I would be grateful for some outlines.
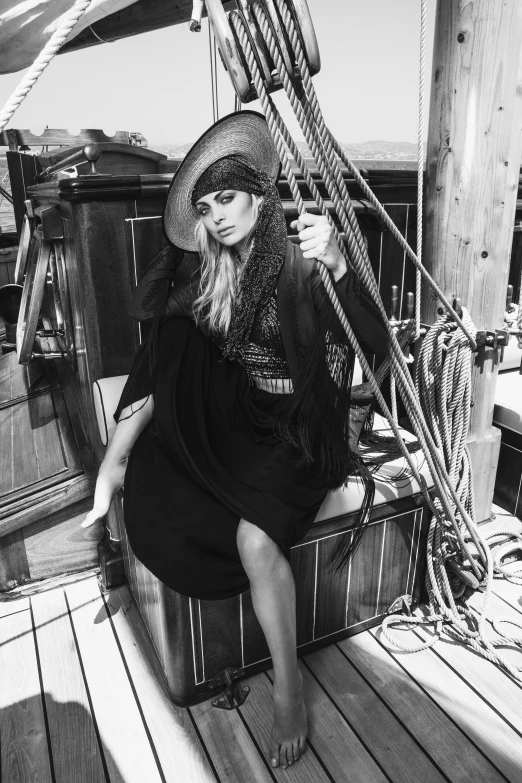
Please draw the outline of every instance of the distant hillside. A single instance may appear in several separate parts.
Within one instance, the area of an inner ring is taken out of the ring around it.
[[[417,157],[417,145],[410,142],[391,142],[380,140],[357,143],[349,143],[341,142],[342,148],[350,158],[360,160],[405,160],[415,161]],[[161,144],[155,145],[151,143],[151,148],[175,158],[184,157],[193,144],[189,143],[177,145],[169,145]],[[297,145],[304,157],[310,157],[311,153],[306,143],[297,141]]]

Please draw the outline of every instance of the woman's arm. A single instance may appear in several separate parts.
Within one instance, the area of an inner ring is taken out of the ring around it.
[[[151,420],[153,411],[153,398],[150,394],[149,397],[144,398],[123,409],[99,471],[96,484],[93,508],[88,514],[80,526],[86,528],[107,514],[114,495],[123,487],[127,461],[134,445],[140,435]]]

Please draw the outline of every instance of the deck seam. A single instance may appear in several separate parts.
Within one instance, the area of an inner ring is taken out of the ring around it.
[[[431,695],[402,665],[398,660],[394,658],[390,650],[374,635],[374,638],[379,644],[406,674],[447,718],[481,755],[488,763],[507,783],[512,783],[506,776],[475,742],[463,729],[437,702]],[[442,660],[443,664],[449,668],[460,677],[461,680],[476,693],[475,689],[463,678],[460,675],[451,665],[440,656],[437,656]],[[505,718],[497,712],[487,700],[482,700],[501,717],[504,722],[511,726]],[[423,641],[421,637],[416,634],[419,639]],[[434,653],[435,651],[431,648]]]
[[[274,783],[277,783],[277,779],[276,779],[272,768],[268,762],[249,726],[246,720],[239,707],[236,710],[250,738],[253,743],[255,748],[263,763],[267,769]]]
[[[102,591],[100,590],[102,601],[121,657],[124,668],[128,678],[131,689],[135,699],[140,716],[141,717],[145,732],[149,741],[162,783],[167,783],[154,742],[147,723],[135,686],[127,664],[121,643],[118,636],[104,596]]]
[[[45,693],[43,685],[43,681],[36,629],[32,605],[31,599],[29,597],[29,608],[33,638],[35,649],[37,668],[40,687],[40,694],[47,740],[49,761],[52,783],[56,783],[56,778],[55,773],[50,731],[45,697]]]
[[[505,599],[502,595],[498,593],[493,589],[492,588],[492,593],[498,598],[502,600],[505,604],[513,610],[521,614],[522,614],[522,607],[518,608]],[[508,581],[510,580],[505,580]]]
[[[110,783],[110,778],[107,765],[102,741],[91,697],[90,690],[84,666],[74,624],[66,590],[62,589],[66,605],[73,636],[77,655],[80,667],[90,709],[91,715],[100,753],[100,756],[105,777],[106,783]]]
[[[448,783],[452,783],[451,780],[438,764],[426,750],[421,743],[404,723],[391,707],[384,699],[379,692],[370,682],[353,661],[350,660],[348,656],[336,642],[336,647],[346,660],[355,670],[362,679],[383,705],[394,717],[398,722],[402,728],[410,737],[417,746],[432,765]]]
[[[221,783],[221,780],[214,765],[211,755],[206,746],[196,721],[189,707],[186,708],[186,709],[194,729],[208,761],[217,783]]]
[[[360,735],[341,708],[334,700],[323,684],[308,665],[305,658],[301,658],[302,663],[304,664],[311,675],[316,681],[334,707],[341,716],[344,721],[349,727],[357,739],[389,783],[394,783],[394,781],[386,771],[378,759],[370,748]]]

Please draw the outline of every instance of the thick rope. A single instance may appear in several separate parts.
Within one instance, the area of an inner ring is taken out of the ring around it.
[[[384,323],[388,325],[387,316],[384,309],[362,237],[346,187],[332,149],[331,138],[327,133],[313,88],[307,64],[291,17],[281,0],[275,0],[283,16],[283,20],[288,31],[296,54],[306,90],[313,95],[319,116],[308,125],[304,105],[308,110],[304,96],[297,97],[261,7],[256,6],[254,10],[286,91],[315,158],[347,237],[348,253],[347,259],[352,265],[373,296],[383,315]],[[453,490],[442,465],[438,460],[430,434],[423,423],[422,417],[402,352],[390,327],[391,364],[403,395],[407,397],[407,411],[413,423],[418,422],[416,432],[427,459],[445,513],[455,528],[463,550],[468,551],[445,495]],[[327,162],[323,156],[323,149],[312,132],[322,127],[324,144],[330,153]],[[241,43],[250,54],[248,60],[252,73],[257,70],[252,50],[244,34]],[[334,175],[342,191],[342,195],[335,189],[329,169],[334,170]],[[372,383],[377,398],[382,407],[382,396]],[[325,269],[323,278],[328,291],[328,274]],[[363,370],[367,374],[367,366],[358,353]],[[341,319],[342,308],[334,305]],[[453,500],[459,508],[459,500],[455,495]],[[432,453],[438,463],[436,468],[432,458]],[[467,512],[463,509],[459,509],[463,515]],[[345,252],[343,243],[340,248]],[[416,470],[412,470],[417,479]],[[437,469],[443,473],[440,477]],[[345,210],[346,205],[349,216]]]
[[[73,7],[64,15],[59,28],[53,34],[39,55],[7,101],[0,115],[0,132],[3,130],[45,69],[57,53],[74,27],[90,5],[91,0],[77,0]]]
[[[422,264],[423,216],[423,195],[424,173],[424,130],[425,120],[424,105],[425,83],[425,64],[427,0],[421,0],[420,48],[419,67],[419,91],[418,114],[418,136],[417,145],[418,149],[417,206],[417,233],[416,252],[418,261]],[[421,285],[422,279],[420,270],[416,268],[415,311],[415,339],[420,338],[421,326]]]
[[[341,249],[374,298],[389,328],[391,369],[432,474],[438,497],[433,501],[401,437],[335,294],[328,271],[322,264],[318,265],[327,292],[375,394],[433,514],[428,537],[428,584],[430,599],[431,622],[448,623],[448,632],[521,679],[519,672],[499,656],[485,636],[485,611],[491,595],[493,564],[491,551],[474,524],[470,459],[464,442],[469,422],[471,363],[470,347],[476,347],[475,329],[466,311],[461,319],[446,300],[393,223],[390,228],[418,269],[444,303],[451,317],[445,315],[444,320],[455,334],[456,343],[448,348],[441,339],[433,345],[438,363],[447,353],[446,372],[440,373],[443,382],[434,395],[431,390],[425,402],[434,427],[432,434],[419,403],[400,348],[388,322],[362,237],[336,156],[343,160],[389,225],[391,221],[356,169],[346,158],[325,126],[295,25],[284,0],[274,0],[289,36],[302,81],[297,90],[293,82],[293,74],[288,74],[262,5],[253,6],[252,10],[332,201],[346,237]],[[242,15],[235,11],[229,18],[240,42],[299,213],[303,212],[304,204],[284,146],[286,142],[299,167],[305,162],[294,151],[295,145],[268,95]],[[468,571],[468,579],[485,582],[486,592],[483,611],[477,620],[472,611],[455,603],[465,589],[456,576],[447,574],[446,561],[458,557],[460,568]],[[451,384],[448,380],[452,371],[457,378],[456,395],[450,397]],[[320,196],[316,201],[322,213],[334,224]],[[459,356],[460,343],[467,351],[467,360]],[[301,170],[308,185],[311,178],[304,165]],[[470,545],[476,546],[476,556],[471,555]],[[438,432],[439,420],[443,435]],[[479,624],[476,631],[470,624]],[[315,199],[314,187],[309,187]],[[391,617],[386,625],[394,624]]]
[[[363,371],[369,379],[377,400],[387,418],[410,469],[424,491],[426,501],[434,513],[438,513],[432,502],[424,481],[404,444],[372,373],[347,321],[346,317],[337,299],[329,274],[324,265],[320,264],[319,269],[328,294],[331,298],[339,318],[357,355]],[[303,205],[300,193],[280,138],[274,131],[274,121],[265,88],[247,32],[246,27],[239,14],[230,14],[230,22],[235,28],[246,56],[250,70],[271,130],[295,199],[298,210],[302,211]],[[445,488],[450,493],[452,489],[447,474],[441,480],[431,455],[437,456],[429,431],[424,425],[424,431],[416,432],[426,457],[439,495],[442,499],[445,515],[451,522],[460,541],[462,549],[467,553],[467,547],[456,522],[451,506],[446,499]],[[359,264],[356,270],[368,285],[382,311],[384,322],[388,327],[388,322],[368,258],[368,267],[365,267],[354,241],[349,242],[353,237],[350,227],[343,219],[345,213],[338,194],[330,192],[342,221],[352,253]],[[413,391],[413,383],[407,371],[404,357],[392,331],[389,326],[390,344],[394,348],[394,343],[403,367],[397,365],[397,358],[392,355],[392,368],[395,363],[395,374],[403,386],[406,379],[410,393],[410,400],[418,409],[409,411],[410,419],[422,421],[422,415]],[[290,91],[289,81],[280,56],[269,30],[262,29],[286,90]],[[319,159],[318,163],[322,176],[331,185],[331,178]],[[316,142],[311,138],[308,143],[317,150]],[[290,19],[287,29],[291,31],[293,23]],[[346,193],[347,204],[351,208],[351,201]],[[444,472],[444,466],[439,463],[438,468]],[[361,237],[358,224],[355,219],[356,228]],[[459,505],[459,500],[455,495],[454,502]],[[366,253],[366,245],[362,240],[362,246]],[[341,249],[346,252],[343,242]],[[465,510],[461,508],[461,513],[466,514]]]

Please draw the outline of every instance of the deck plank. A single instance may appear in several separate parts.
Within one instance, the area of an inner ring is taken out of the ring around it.
[[[237,709],[229,711],[214,708],[209,700],[189,708],[198,728],[199,732],[216,769],[221,783],[272,783],[274,779],[246,728]],[[245,681],[251,688],[254,681],[265,677],[262,673]]]
[[[146,628],[126,586],[110,591],[105,598],[130,674],[165,776],[166,783],[215,783],[215,779],[187,711],[174,705],[170,699],[159,662]]]
[[[384,783],[387,779],[383,772],[359,739],[356,733],[339,712],[327,694],[305,665],[301,664],[305,697],[309,720],[309,737],[310,741],[336,783]],[[349,764],[345,763],[348,757]]]
[[[85,672],[111,783],[160,783],[161,777],[117,644],[97,582],[94,578],[67,585],[65,590],[72,616],[72,621],[79,647],[80,655]]]
[[[457,643],[440,640],[434,648],[411,654],[399,652],[390,652],[393,657],[461,728],[464,732],[508,780],[519,783],[522,769],[522,744],[519,736],[502,717],[509,709],[509,705],[504,704],[501,698],[494,698],[494,687],[490,687],[490,678],[496,675],[505,676],[489,662]],[[476,672],[476,689],[470,687],[466,681],[471,669]],[[513,684],[515,696],[520,701],[519,689]],[[413,639],[428,638],[428,633],[423,633]],[[493,706],[487,701],[492,693]],[[373,634],[380,635],[379,631],[374,629]]]
[[[63,590],[53,590],[33,596],[31,602],[33,610],[51,742],[56,783],[70,783],[72,776],[75,783],[105,783],[105,776],[100,749],[94,725],[86,689],[76,648],[68,610]]]
[[[265,676],[251,679],[249,697],[239,710],[245,719],[261,753],[268,759],[270,744],[270,735],[273,719],[273,707],[272,686],[269,678]],[[271,769],[276,780],[283,780],[295,783],[329,783],[329,779],[309,747],[297,764],[289,767],[284,771],[282,767]]]
[[[342,642],[338,645],[356,668],[382,697],[407,729],[411,732],[441,770],[454,783],[471,783],[476,780],[486,779],[491,783],[503,780],[495,769],[489,766],[485,758],[467,738],[460,726],[456,726],[439,707],[417,684],[405,671],[388,651],[369,633],[363,633]]]
[[[371,749],[375,758],[390,778],[401,783],[442,783],[445,779],[407,732],[396,717],[373,691],[337,647],[330,646],[306,656],[305,661],[335,703],[347,722],[356,729],[360,739]]]
[[[4,783],[51,783],[52,779],[46,729],[31,616],[30,611],[22,611],[0,619],[0,722],[1,778]]]

